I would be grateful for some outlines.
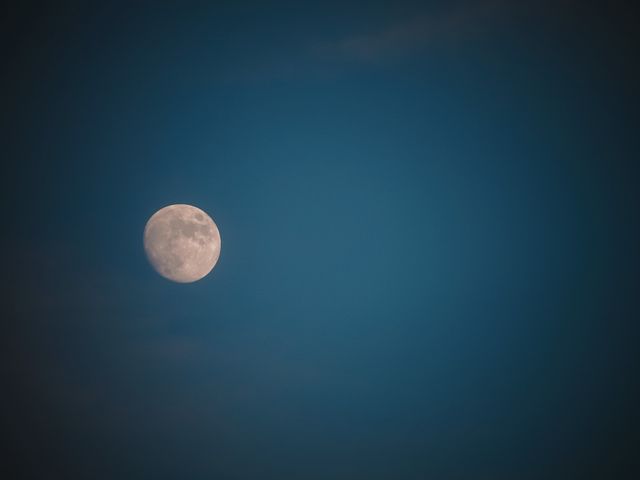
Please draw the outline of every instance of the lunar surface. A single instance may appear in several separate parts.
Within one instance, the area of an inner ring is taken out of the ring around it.
[[[217,227],[213,220],[202,210],[193,206],[184,204],[177,204],[164,207],[151,216],[145,227],[144,234],[144,248],[150,263],[159,274],[166,278],[175,282],[186,283],[197,281],[207,275],[213,268],[218,260],[221,247],[221,238]]]

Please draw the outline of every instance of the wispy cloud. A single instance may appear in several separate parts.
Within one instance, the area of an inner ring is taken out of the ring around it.
[[[223,78],[226,83],[289,80],[302,77],[331,77],[340,69],[340,64],[382,65],[449,48],[463,48],[478,40],[499,34],[505,29],[532,22],[568,17],[577,10],[574,0],[524,0],[517,2],[506,0],[460,0],[446,3],[437,8],[407,6],[405,16],[373,26],[360,25],[357,30],[326,38],[292,37],[292,41],[277,52],[249,58],[234,65]]]
[[[316,52],[327,59],[350,61],[357,61],[365,63],[378,63],[404,57],[423,50],[467,40],[494,28],[507,17],[521,9],[523,5],[515,6],[503,0],[486,0],[482,1],[460,3],[444,10],[417,14],[408,20],[390,25],[377,31],[354,35],[333,41],[328,41],[316,46]]]

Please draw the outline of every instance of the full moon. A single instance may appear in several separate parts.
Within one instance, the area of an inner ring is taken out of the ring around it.
[[[175,204],[162,208],[150,217],[146,224],[144,231],[144,247],[148,260],[156,271],[165,278],[180,283],[189,283],[199,280],[208,274],[218,261],[221,247],[221,238],[217,227],[212,218],[199,208],[184,204]]]

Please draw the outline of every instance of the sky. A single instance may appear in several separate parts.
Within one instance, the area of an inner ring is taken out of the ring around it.
[[[15,479],[351,479],[433,480],[638,478],[640,429],[639,225],[638,44],[631,12],[611,2],[477,0],[440,2],[23,2],[7,9],[2,20],[1,194],[4,262],[0,347],[1,477]],[[141,237],[147,219],[162,206],[190,203],[212,215],[222,235],[222,255],[210,275],[192,284],[175,284],[156,274],[146,260]]]

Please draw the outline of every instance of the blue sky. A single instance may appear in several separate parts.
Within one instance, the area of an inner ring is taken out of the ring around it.
[[[48,6],[15,8],[9,16],[3,124],[7,164],[3,197],[9,227],[2,241],[9,260],[2,378],[8,392],[2,409],[11,466],[36,479],[45,471],[55,478],[383,479],[578,478],[609,471],[633,479],[636,387],[638,305],[633,284],[638,272],[636,85],[630,21],[621,9],[565,3],[486,2],[461,2],[287,5],[279,4]],[[222,255],[212,274],[195,284],[175,285],[158,276],[146,262],[142,246],[143,224],[158,208],[173,203],[193,203],[213,216],[222,234]]]

